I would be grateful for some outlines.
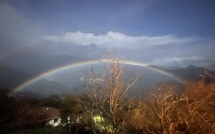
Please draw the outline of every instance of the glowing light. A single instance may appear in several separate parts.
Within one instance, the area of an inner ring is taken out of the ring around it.
[[[93,115],[93,120],[95,124],[98,128],[99,129],[103,131],[103,130],[107,130],[105,131],[112,133],[113,131],[113,127],[110,122],[111,121],[109,121],[102,116],[103,115],[95,115],[94,117]]]
[[[102,116],[98,115],[96,115],[93,117],[93,121],[96,122],[104,122],[105,120]]]

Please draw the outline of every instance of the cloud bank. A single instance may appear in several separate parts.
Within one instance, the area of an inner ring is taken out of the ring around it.
[[[68,32],[65,34],[61,36],[55,36],[57,35],[51,36],[46,36],[45,39],[54,43],[63,43],[72,44],[85,45],[83,46],[94,44],[102,47],[117,48],[135,48],[151,46],[155,45],[172,44],[178,44],[191,42],[194,39],[192,38],[178,38],[173,35],[153,36],[137,36],[127,35],[122,33],[110,31],[106,34],[95,35],[94,33],[84,33],[80,31],[76,32]]]
[[[46,36],[45,39],[46,41],[50,42],[49,47],[53,47],[58,48],[57,50],[62,50],[62,53],[74,54],[76,50],[79,52],[85,53],[87,55],[91,53],[95,53],[97,50],[93,51],[94,49],[89,51],[89,49],[86,51],[82,48],[91,46],[93,44],[97,46],[97,48],[105,48],[103,49],[99,49],[101,57],[103,52],[107,52],[110,50],[115,52],[124,58],[137,61],[150,63],[151,64],[166,66],[186,66],[190,64],[199,66],[204,65],[204,66],[211,65],[214,60],[210,61],[207,59],[214,59],[213,56],[214,46],[212,41],[206,43],[200,38],[192,37],[180,38],[176,36],[172,35],[152,36],[143,35],[139,36],[129,35],[122,33],[118,32],[110,31],[105,34],[84,33],[84,32],[79,31],[77,32],[68,32],[63,35],[58,36],[56,35],[50,36]],[[78,46],[83,46],[79,48]],[[73,47],[76,46],[76,48]]]

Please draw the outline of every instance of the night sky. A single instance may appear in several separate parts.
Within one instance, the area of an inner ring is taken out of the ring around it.
[[[6,62],[13,61],[14,57],[18,57],[29,52],[41,55],[57,56],[58,55],[70,55],[85,58],[96,58],[104,56],[108,52],[113,51],[117,53],[123,58],[139,62],[164,66],[185,66],[189,65],[202,66],[215,69],[215,0],[105,0],[16,0],[0,0],[0,60],[1,64],[6,64]],[[83,51],[88,46],[95,47],[92,51]]]

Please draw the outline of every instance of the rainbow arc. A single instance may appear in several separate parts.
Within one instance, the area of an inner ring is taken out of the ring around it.
[[[98,64],[107,63],[110,61],[106,59],[102,59],[100,60],[94,60],[78,62],[65,65],[58,67],[42,73],[26,81],[20,85],[18,86],[9,93],[9,95],[11,95],[16,92],[19,91],[32,84],[43,78],[47,77],[53,74],[63,71],[77,67],[79,67],[87,65],[93,65]],[[162,69],[157,68],[152,66],[148,66],[148,64],[140,63],[141,62],[127,61],[122,61],[123,64],[136,66],[145,67],[149,69],[157,72],[164,75],[174,79],[178,81],[178,82],[182,82],[182,80],[174,75]]]

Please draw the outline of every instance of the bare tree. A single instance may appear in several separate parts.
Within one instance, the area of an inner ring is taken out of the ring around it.
[[[206,133],[210,134],[215,132],[215,105],[214,101],[215,95],[215,84],[210,84],[206,85],[201,81],[199,82],[186,82],[184,85],[184,92],[181,94],[177,93],[174,87],[170,85],[159,86],[152,92],[150,96],[147,100],[149,103],[149,107],[151,106],[154,114],[157,119],[154,121],[154,127],[160,131],[152,130],[154,131],[148,131],[148,133],[154,132],[159,133],[165,134],[188,133],[195,133],[199,134]],[[158,129],[155,125],[158,120],[159,125]],[[143,128],[147,130],[147,127]]]
[[[106,115],[110,120],[112,124],[113,128],[113,133],[117,132],[119,127],[122,126],[122,125],[124,121],[124,117],[122,117],[122,112],[126,112],[123,110],[132,106],[131,103],[133,101],[125,99],[126,96],[128,92],[138,79],[136,76],[131,83],[127,82],[123,82],[122,78],[125,67],[125,62],[120,59],[116,57],[112,57],[107,60],[107,62],[106,67],[104,73],[106,75],[96,74],[94,70],[91,70],[91,84],[87,88],[89,92],[89,95],[92,101],[92,106],[94,107],[90,110],[93,111],[93,109],[100,109],[104,115]]]
[[[180,110],[179,107],[180,103],[184,101],[184,97],[180,95],[177,95],[176,91],[175,93],[175,88],[171,85],[167,85],[163,86],[160,86],[153,91],[150,96],[151,100],[150,98],[149,100],[152,106],[153,111],[155,115],[160,123],[160,128],[159,133],[168,134],[174,134],[177,132],[177,128],[181,123],[180,119],[178,117],[178,111]]]
[[[185,91],[183,96],[184,98],[184,105],[182,105],[179,115],[180,119],[183,121],[186,126],[187,131],[191,133],[214,133],[215,131],[215,105],[214,101],[215,95],[215,85],[213,84],[206,85],[201,81],[197,82],[187,82],[185,85]]]
[[[132,110],[128,111],[128,115],[126,117],[126,127],[129,131],[129,133],[153,133],[153,130],[157,128],[155,127],[158,126],[158,121],[154,119],[155,116],[153,112],[152,114],[153,108],[148,105],[147,101],[143,100],[133,100],[134,106],[130,109]]]
[[[87,87],[88,91],[88,101],[83,104],[91,115],[93,119],[93,116],[98,113],[95,113],[99,110],[102,115],[105,119],[109,120],[112,126],[112,133],[119,133],[119,128],[133,128],[137,132],[152,133],[173,134],[190,132],[191,133],[215,133],[215,119],[214,115],[215,111],[215,105],[214,101],[215,95],[215,84],[206,85],[202,82],[192,83],[185,83],[184,92],[176,92],[176,88],[170,84],[160,85],[155,88],[149,95],[149,97],[144,100],[137,100],[125,98],[127,94],[131,88],[136,82],[138,79],[136,76],[131,82],[123,81],[123,74],[125,71],[125,63],[118,58],[109,58],[105,67],[105,71],[98,73],[92,69],[90,72],[90,82]]]

